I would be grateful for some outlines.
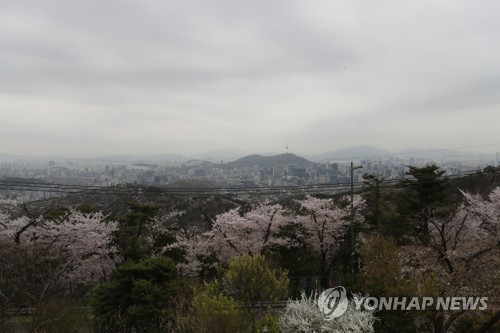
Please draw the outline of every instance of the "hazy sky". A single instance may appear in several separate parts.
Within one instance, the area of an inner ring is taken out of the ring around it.
[[[53,0],[0,0],[0,153],[37,156],[60,154],[73,155],[139,153],[196,153],[232,147],[254,152],[284,152],[286,143],[297,154],[317,153],[362,144],[393,150],[408,148],[464,148],[481,151],[500,151],[500,1],[496,0],[377,0],[323,0]]]

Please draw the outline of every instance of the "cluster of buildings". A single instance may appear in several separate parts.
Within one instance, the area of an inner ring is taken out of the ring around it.
[[[43,187],[42,184],[70,185],[76,188],[118,186],[127,184],[153,186],[161,187],[191,181],[201,181],[209,183],[214,187],[227,188],[249,188],[320,185],[327,184],[343,186],[351,183],[351,161],[321,161],[304,163],[304,159],[297,157],[297,163],[293,163],[293,158],[287,160],[287,164],[267,165],[236,165],[232,163],[214,163],[198,160],[162,163],[105,161],[101,160],[18,160],[0,161],[0,198],[20,198],[28,202],[66,194],[60,188],[48,189]],[[389,156],[391,157],[358,159],[354,161],[353,183],[360,183],[364,174],[373,174],[388,180],[402,178],[410,165],[415,166],[422,166],[433,163],[445,171],[445,175],[458,175],[469,172],[479,171],[488,166],[498,166],[498,161],[474,159],[470,160],[459,160],[447,159],[435,160],[428,158],[403,157]]]

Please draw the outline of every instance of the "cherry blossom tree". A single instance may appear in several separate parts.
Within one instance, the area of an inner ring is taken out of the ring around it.
[[[69,288],[87,290],[107,278],[120,260],[117,249],[112,243],[112,237],[118,226],[117,222],[107,221],[103,213],[92,213],[86,214],[71,209],[66,215],[54,220],[47,220],[42,217],[30,217],[26,215],[18,217],[11,216],[9,212],[15,205],[11,202],[2,202],[0,213],[0,328],[9,318],[7,308],[36,308],[39,314],[50,308],[51,302],[66,298]]]
[[[150,221],[146,236],[146,240],[148,244],[152,249],[153,255],[162,255],[168,250],[172,233],[174,232],[180,236],[178,237],[186,237],[189,239],[191,235],[189,228],[182,223],[182,218],[185,212],[176,210],[161,216],[156,216]]]
[[[78,284],[94,285],[102,280],[106,280],[112,270],[120,259],[116,248],[112,243],[112,235],[117,229],[117,222],[111,221],[106,221],[106,217],[101,213],[92,213],[86,214],[73,210],[66,215],[56,220],[46,220],[42,217],[31,218],[25,215],[17,218],[11,217],[5,208],[12,207],[13,202],[2,202],[2,210],[0,210],[0,241],[4,247],[18,253],[25,253],[27,259],[32,251],[40,265],[33,264],[34,269],[44,270],[44,279],[51,282],[63,281]],[[15,265],[21,262],[8,263]],[[50,274],[46,270],[50,266]]]
[[[204,235],[206,238],[206,245],[209,251],[219,253],[221,261],[227,262],[232,257],[243,253],[256,254],[261,254],[265,249],[282,242],[276,235],[280,226],[286,223],[285,211],[281,205],[271,205],[261,204],[241,216],[238,210],[234,209],[226,213],[219,215],[211,230]]]
[[[0,212],[0,306],[1,314],[5,314],[5,310],[10,307],[34,307],[40,310],[53,299],[65,296],[69,286],[79,286],[92,287],[101,281],[107,280],[111,272],[120,260],[117,250],[112,243],[112,237],[117,228],[117,223],[112,221],[106,221],[106,217],[101,213],[95,213],[85,214],[78,211],[70,211],[64,216],[55,220],[47,220],[42,217],[30,217],[26,215],[18,217],[12,217],[9,212],[14,206],[14,202],[2,202]],[[2,322],[8,320],[7,316],[1,315]]]
[[[430,246],[430,254],[419,257],[439,280],[442,287],[439,293],[451,296],[458,295],[490,297],[491,300],[499,294],[500,248],[500,187],[496,187],[485,199],[481,196],[463,192],[464,200],[456,212],[446,219],[429,219],[431,235]],[[446,332],[463,313],[439,313],[431,319],[438,331]]]
[[[279,204],[271,205],[264,203],[253,207],[250,211],[240,215],[239,209],[233,209],[225,213],[218,215],[210,230],[193,237],[185,232],[178,234],[177,243],[173,246],[180,248],[185,252],[186,258],[186,264],[181,265],[180,269],[183,274],[195,274],[203,268],[203,262],[210,257],[215,258],[218,262],[228,263],[230,258],[244,253],[253,254],[260,254],[275,245],[282,244],[283,240],[276,236],[281,225],[286,224],[288,219],[285,209]]]
[[[60,220],[48,221],[41,218],[31,219],[25,216],[3,222],[0,231],[0,237],[4,242],[9,240],[24,246],[34,246],[45,247],[60,263],[57,277],[78,283],[94,284],[106,278],[119,260],[117,250],[111,243],[112,234],[117,228],[117,222],[105,222],[105,216],[101,213],[84,214],[77,211],[72,211]]]
[[[307,196],[305,199],[297,201],[301,207],[300,212],[302,215],[297,216],[291,223],[301,226],[296,230],[303,230],[303,234],[294,237],[295,241],[291,240],[290,246],[296,246],[302,244],[294,244],[297,240],[305,245],[309,246],[319,253],[321,270],[320,275],[326,277],[331,273],[334,265],[333,258],[343,242],[346,234],[349,230],[352,222],[356,224],[361,223],[364,219],[361,212],[365,205],[364,200],[360,195],[353,196],[354,218],[351,222],[351,212],[350,205],[342,206],[336,203],[331,199],[324,199]],[[345,197],[346,202],[351,198]]]
[[[457,210],[447,217],[428,216],[429,236],[425,242],[401,246],[394,250],[386,258],[379,250],[373,257],[373,262],[368,262],[369,258],[365,255],[364,273],[372,282],[381,264],[386,266],[382,277],[384,281],[401,281],[398,283],[386,284],[383,292],[387,294],[403,292],[410,296],[452,297],[456,296],[471,297],[488,297],[491,301],[499,294],[500,250],[500,188],[496,187],[487,198],[463,192],[464,202],[458,206]],[[466,315],[468,311],[452,311],[434,310],[425,314],[434,332],[447,332],[453,328],[458,319]],[[500,317],[498,313],[491,318],[498,318],[487,322],[493,325]],[[368,238],[364,246],[368,250],[373,239]],[[387,262],[395,263],[391,269],[387,268]],[[382,282],[376,285],[382,288]],[[380,263],[377,268],[377,259]]]
[[[241,214],[238,209],[233,209],[225,213],[218,215],[210,230],[195,237],[187,237],[186,233],[178,234],[177,241],[173,246],[181,249],[185,252],[186,264],[181,264],[180,271],[184,274],[195,274],[203,268],[204,260],[211,257],[219,262],[227,263],[230,258],[244,253],[253,254],[260,254],[277,246],[294,247],[306,246],[312,248],[319,254],[325,275],[331,272],[333,265],[332,260],[350,226],[350,205],[343,207],[337,204],[331,199],[322,199],[308,196],[304,199],[296,201],[300,207],[299,214],[278,204],[263,203],[255,206],[248,212]],[[363,220],[360,212],[364,205],[364,200],[359,196],[354,196],[355,224]],[[282,232],[285,227],[293,229],[293,238]]]
[[[500,241],[500,186],[491,192],[487,198],[463,192],[464,200],[456,212],[446,219],[429,219],[431,235],[430,247],[437,256],[440,262],[444,263],[448,274],[462,276],[466,275],[470,268],[477,264],[486,272],[491,270],[491,264],[498,263],[491,255],[498,252]],[[486,291],[492,287],[491,275],[483,274],[479,277],[483,280],[480,285],[482,290],[476,291]]]

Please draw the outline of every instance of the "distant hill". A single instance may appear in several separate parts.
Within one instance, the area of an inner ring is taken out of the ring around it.
[[[221,161],[226,162],[234,160],[241,158],[250,154],[250,152],[235,148],[229,148],[225,149],[216,150],[202,153],[188,155],[187,157],[195,159],[199,159],[218,163]]]
[[[100,160],[114,162],[129,162],[127,163],[144,161],[153,162],[178,162],[185,161],[187,158],[179,154],[170,154],[164,153],[166,154],[140,154],[132,155],[128,154],[103,156],[95,159]]]
[[[278,167],[280,166],[285,167],[291,165],[295,165],[301,167],[305,167],[313,164],[314,163],[302,157],[289,153],[271,156],[264,156],[255,154],[244,157],[228,163],[231,167],[235,167],[239,168],[256,166],[257,165],[261,167],[267,168]]]
[[[172,154],[168,153],[156,154],[135,154],[109,155],[94,159],[100,159],[108,161],[125,162],[147,161],[152,162],[184,162],[194,160],[202,160],[212,162],[228,161],[243,157],[244,156],[249,154],[248,152],[234,148],[229,148],[225,149],[217,150],[202,153],[192,154]]]
[[[404,155],[416,157],[431,157],[438,158],[455,157],[462,158],[472,154],[455,150],[445,149],[433,149],[425,150],[419,149],[411,148],[406,150],[398,151],[395,155]]]
[[[355,159],[371,157],[377,157],[391,154],[391,152],[387,150],[365,145],[355,146],[336,150],[327,152],[319,155],[314,156],[314,160],[322,161],[327,160],[344,159]]]
[[[425,151],[424,150],[411,147],[412,148],[407,148],[402,150],[396,151],[395,154],[400,155],[407,155],[420,154]]]

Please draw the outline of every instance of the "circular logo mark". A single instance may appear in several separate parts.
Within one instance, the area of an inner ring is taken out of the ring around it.
[[[324,319],[329,320],[339,317],[344,314],[348,307],[348,300],[346,296],[346,291],[344,287],[340,286],[339,287],[326,289],[319,295],[318,300],[318,307],[323,315]]]

